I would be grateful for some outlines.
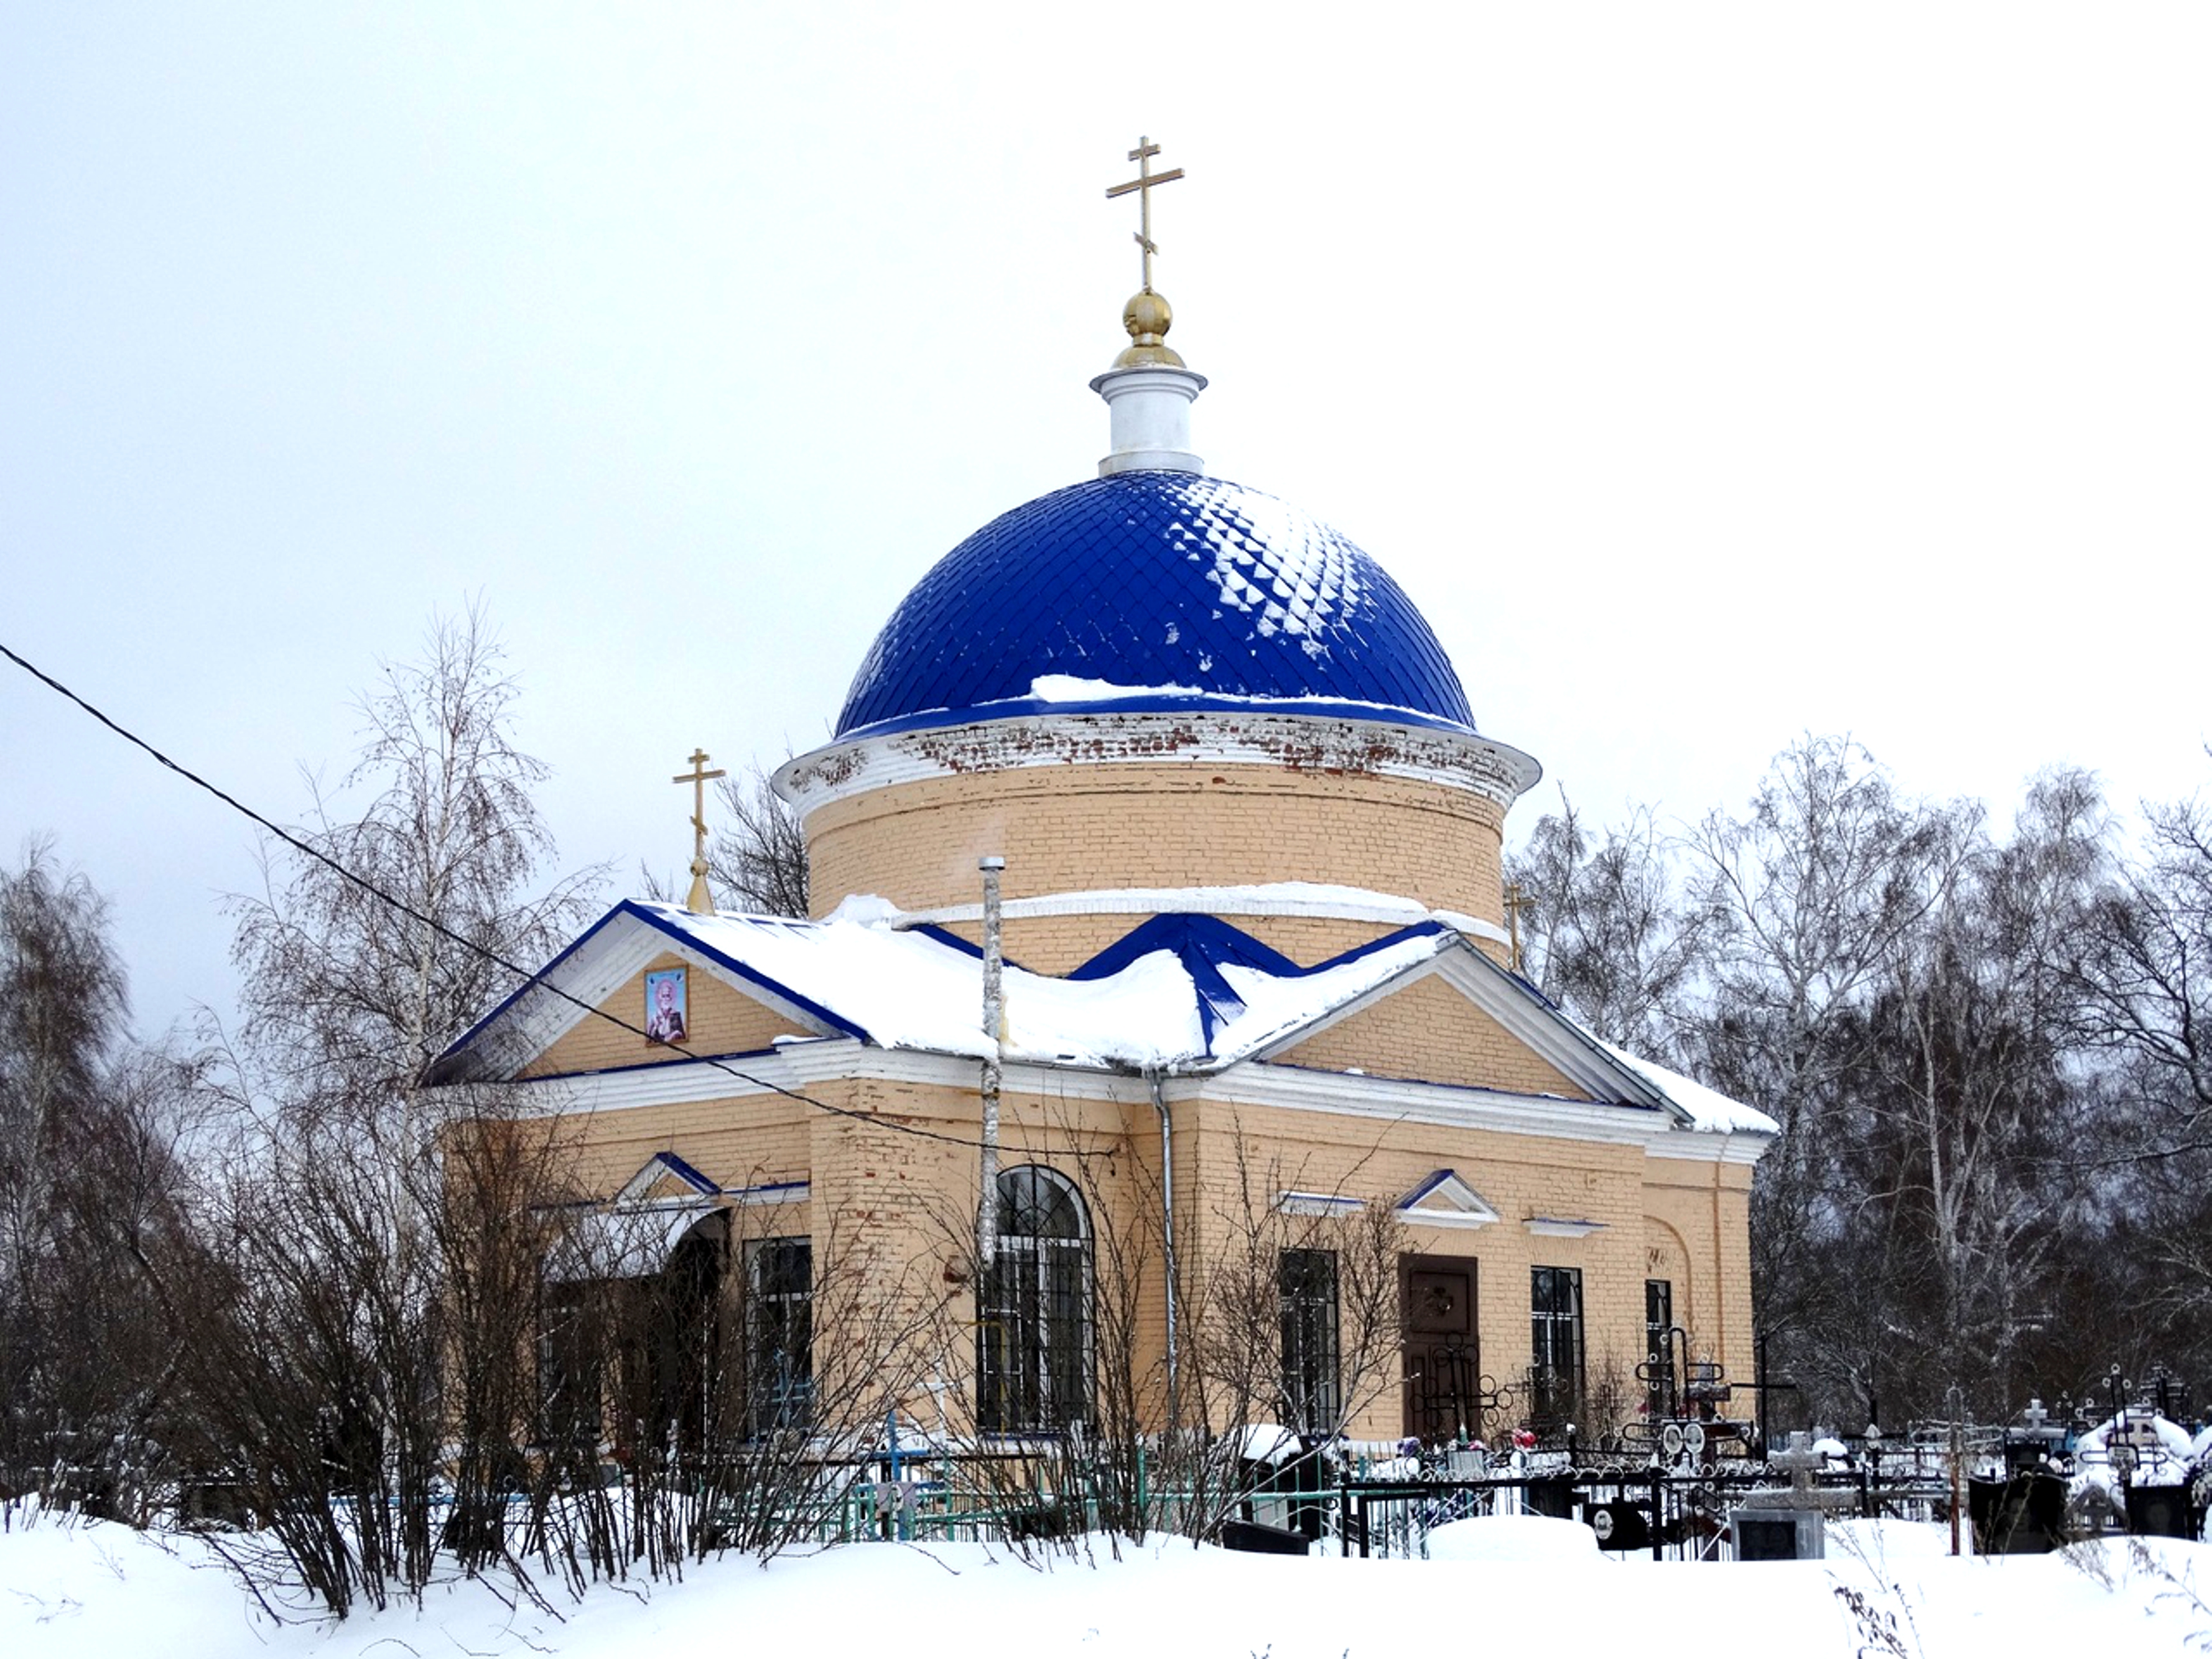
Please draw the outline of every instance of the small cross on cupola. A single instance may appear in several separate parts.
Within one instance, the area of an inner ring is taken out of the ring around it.
[[[1133,343],[1115,358],[1115,368],[1159,366],[1183,368],[1183,359],[1164,342],[1173,320],[1171,307],[1154,289],[1152,261],[1158,250],[1152,234],[1150,192],[1153,188],[1185,177],[1180,167],[1158,174],[1150,171],[1149,161],[1161,149],[1142,136],[1137,147],[1128,155],[1140,166],[1138,178],[1108,188],[1106,194],[1109,200],[1134,191],[1140,197],[1140,228],[1133,235],[1141,250],[1142,288],[1125,305],[1123,322]]]
[[[1180,167],[1156,175],[1149,171],[1149,160],[1160,153],[1160,147],[1140,135],[1139,147],[1129,153],[1128,158],[1139,163],[1139,178],[1107,188],[1107,198],[1112,199],[1135,191],[1140,194],[1140,228],[1134,236],[1142,251],[1142,290],[1147,294],[1152,291],[1152,258],[1158,249],[1151,236],[1150,190],[1185,177]]]

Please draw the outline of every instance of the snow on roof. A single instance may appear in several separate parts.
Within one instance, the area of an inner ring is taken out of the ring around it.
[[[1464,930],[1432,914],[1323,963],[1304,967],[1219,916],[1180,909],[1156,914],[1064,977],[1035,974],[1009,962],[1005,968],[1001,1058],[1011,1062],[1183,1073],[1215,1071],[1259,1054],[1428,962],[1468,947]],[[564,996],[605,994],[589,977],[660,939],[694,951],[794,1017],[818,1022],[815,1035],[855,1038],[884,1048],[985,1059],[991,1051],[981,1018],[980,951],[970,942],[866,895],[815,921],[736,914],[701,915],[670,904],[629,900],[617,906],[538,976]],[[1647,1107],[1671,1103],[1683,1127],[1715,1133],[1778,1133],[1773,1120],[1680,1075],[1591,1039],[1521,979],[1492,968],[1498,992],[1521,1000],[1522,1023],[1554,1030],[1596,1064],[1583,1085]],[[501,1061],[478,1042],[527,1001],[525,987],[454,1044],[438,1064],[447,1078]],[[1312,891],[1379,898],[1359,890],[1312,888]]]
[[[1004,974],[1006,1060],[1162,1070],[1239,1059],[1454,945],[1454,934],[1427,922],[1312,968],[1301,968],[1225,924],[1199,916],[1150,922],[1066,979],[1036,974],[1008,963]],[[884,924],[890,907],[851,902],[820,922],[744,915],[697,915],[672,905],[635,902],[628,907],[643,920],[794,1000],[818,1006],[880,1046],[984,1057],[989,1047],[981,1022],[977,950],[956,936],[933,928],[896,929]]]
[[[1660,1065],[1601,1041],[1598,1046],[1662,1092],[1692,1120],[1689,1127],[1704,1133],[1779,1134],[1781,1126],[1769,1115]]]

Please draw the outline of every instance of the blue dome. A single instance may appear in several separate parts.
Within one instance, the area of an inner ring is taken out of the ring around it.
[[[1279,499],[1224,480],[1174,471],[1133,471],[1073,485],[1015,508],[975,532],[933,568],[892,613],[857,672],[837,724],[841,739],[1023,713],[1248,708],[1255,698],[1285,709],[1473,731],[1473,718],[1459,679],[1428,623],[1380,565],[1340,534]]]

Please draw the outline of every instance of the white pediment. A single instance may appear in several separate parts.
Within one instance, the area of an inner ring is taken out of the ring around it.
[[[1411,1224],[1465,1229],[1481,1227],[1498,1219],[1498,1212],[1454,1170],[1437,1170],[1399,1200],[1395,1207],[1401,1219]]]

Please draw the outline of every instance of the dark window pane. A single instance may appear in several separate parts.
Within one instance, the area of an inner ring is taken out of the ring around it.
[[[1540,1267],[1532,1269],[1532,1356],[1530,1378],[1530,1417],[1547,1428],[1569,1418],[1577,1409],[1583,1391],[1581,1276],[1579,1269]]]
[[[811,1366],[811,1244],[807,1238],[761,1240],[747,1245],[747,1410],[749,1431],[754,1435],[811,1427],[813,1404]]]
[[[977,1405],[980,1426],[994,1432],[1051,1431],[1089,1419],[1091,1358],[1091,1267],[1081,1200],[1066,1179],[1041,1166],[1023,1166],[1000,1175],[996,1197],[1000,1227],[996,1252],[979,1288],[977,1332]]]
[[[1317,1250],[1283,1251],[1278,1263],[1282,1349],[1283,1413],[1285,1425],[1303,1434],[1334,1432],[1340,1415],[1337,1265],[1334,1253]]]

